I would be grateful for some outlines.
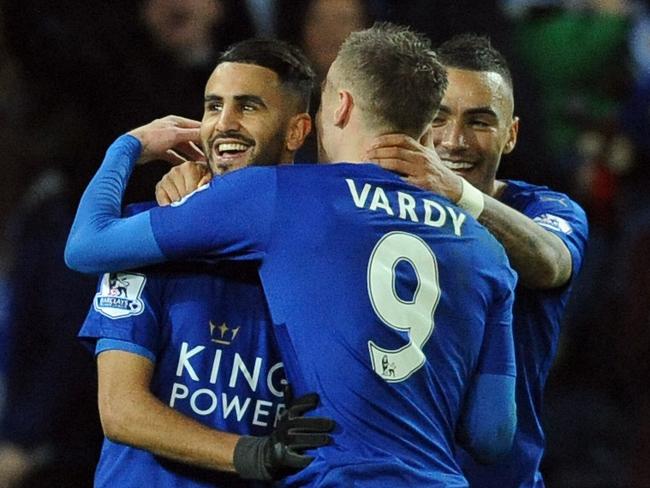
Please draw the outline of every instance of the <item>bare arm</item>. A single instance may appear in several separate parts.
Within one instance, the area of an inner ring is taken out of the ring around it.
[[[117,350],[110,350],[101,353],[98,357],[99,407],[101,421],[106,436],[113,441],[130,445],[184,463],[216,470],[234,472],[233,458],[235,446],[240,436],[211,429],[165,405],[150,392],[149,385],[153,373],[154,365],[147,359],[139,355]]]
[[[306,451],[328,445],[331,441],[330,433],[335,425],[331,418],[303,416],[318,406],[319,398],[317,394],[308,394],[295,399],[286,397],[287,407],[278,419],[275,429],[269,436],[256,437],[233,434],[212,429],[168,407],[152,394],[149,388],[154,366],[149,360],[136,354],[118,350],[109,350],[98,354],[99,406],[100,417],[106,437],[116,442],[126,444],[187,464],[220,471],[235,472],[245,479],[268,480],[277,479],[296,472],[310,464],[313,459]]]
[[[566,284],[572,273],[572,262],[570,252],[561,239],[537,224],[531,219],[494,198],[484,194],[485,205],[478,221],[487,227],[504,246],[512,266],[519,275],[519,282],[526,287],[536,289],[550,289]],[[455,203],[460,199],[462,188],[462,178],[444,165],[433,148],[425,146],[405,135],[393,134],[377,138],[367,154],[367,159],[401,175],[415,185],[446,197]]]
[[[569,250],[560,238],[537,224],[531,219],[514,209],[489,196],[485,195],[485,207],[478,220],[481,224],[485,225],[504,247],[512,266],[518,273],[520,283],[529,288],[538,289],[549,289],[561,286],[567,283],[571,275],[572,269],[572,260]]]

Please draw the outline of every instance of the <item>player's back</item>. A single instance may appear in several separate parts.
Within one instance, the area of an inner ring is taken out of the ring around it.
[[[487,327],[509,327],[511,296],[515,279],[500,244],[470,217],[448,201],[422,191],[374,165],[335,164],[323,167],[297,166],[277,169],[276,209],[273,230],[259,268],[288,375],[298,394],[317,390],[323,405],[315,414],[331,417],[337,422],[333,445],[319,450],[314,463],[285,483],[318,486],[467,486],[453,455],[454,436],[468,388],[482,361],[496,361],[484,339]],[[511,356],[486,366],[491,373],[515,374]]]

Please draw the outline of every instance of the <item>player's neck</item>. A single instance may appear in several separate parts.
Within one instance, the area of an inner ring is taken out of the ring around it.
[[[339,148],[338,155],[338,160],[354,163],[362,163],[367,162],[366,153],[372,142],[377,136],[377,135],[361,131],[356,131],[353,133],[347,134]]]

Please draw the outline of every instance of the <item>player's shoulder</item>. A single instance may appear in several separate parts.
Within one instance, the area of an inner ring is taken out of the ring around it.
[[[569,195],[552,189],[547,186],[534,184],[518,180],[502,180],[505,184],[505,188],[500,198],[502,202],[516,209],[520,210],[534,204],[557,208],[559,210],[563,210],[582,216],[586,214],[579,204],[572,199]]]

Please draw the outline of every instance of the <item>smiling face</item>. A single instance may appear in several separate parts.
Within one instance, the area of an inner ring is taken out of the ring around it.
[[[512,90],[498,73],[447,68],[448,85],[438,113],[432,125],[433,129],[434,144],[440,157],[448,167],[485,193],[490,195],[494,195],[496,175],[502,155],[513,151],[516,142],[518,127],[518,119],[513,116],[513,99]]]
[[[291,110],[293,101],[283,88],[277,74],[270,69],[250,64],[225,62],[217,66],[206,84],[204,111],[200,132],[203,149],[213,173],[217,175],[250,165],[268,165],[291,162],[293,155],[286,143],[291,124],[292,115],[296,112]]]

